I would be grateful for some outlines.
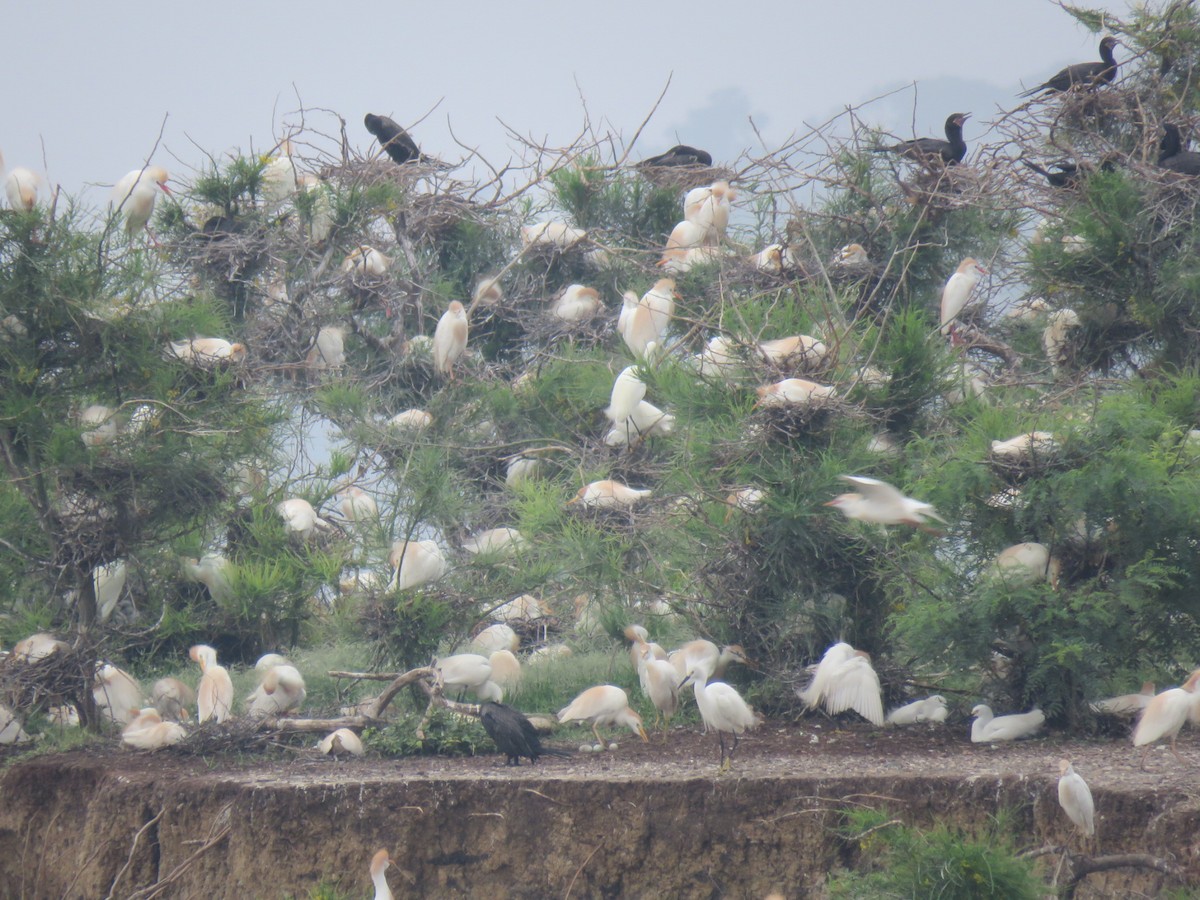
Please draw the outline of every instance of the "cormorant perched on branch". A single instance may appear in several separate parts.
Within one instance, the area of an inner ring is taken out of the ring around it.
[[[1040,92],[1051,93],[1065,92],[1076,87],[1089,87],[1112,83],[1116,76],[1118,64],[1114,56],[1114,48],[1121,42],[1112,36],[1105,36],[1099,46],[1101,61],[1078,63],[1065,67],[1047,81],[1020,94],[1021,97],[1029,97]]]
[[[391,118],[367,113],[364,119],[365,128],[377,138],[382,148],[395,163],[400,164],[415,161],[446,167],[445,163],[421,153],[415,142],[408,133]]]
[[[967,148],[962,136],[963,123],[971,114],[953,113],[947,118],[944,128],[947,140],[932,138],[921,138],[902,142],[886,147],[873,148],[875,152],[893,152],[922,163],[927,163],[939,159],[943,165],[952,165],[962,161],[965,155]]]
[[[537,731],[528,718],[519,711],[507,705],[488,701],[482,704],[480,716],[484,728],[500,751],[508,756],[507,765],[520,766],[520,756],[527,756],[533,764],[541,754],[568,758],[571,753],[553,748],[543,748]]]
[[[709,152],[686,145],[677,145],[662,154],[647,159],[637,164],[640,167],[708,167],[712,165],[712,158]]]
[[[1160,167],[1182,174],[1191,176],[1200,175],[1200,153],[1186,150],[1179,128],[1172,123],[1166,123],[1162,126],[1165,132],[1160,144],[1160,152],[1157,163]]]

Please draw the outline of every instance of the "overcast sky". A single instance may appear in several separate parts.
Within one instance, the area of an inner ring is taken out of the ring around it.
[[[350,140],[365,151],[372,140],[361,124],[364,112],[386,113],[407,126],[433,110],[412,132],[424,151],[450,160],[464,157],[453,136],[501,164],[513,153],[503,125],[556,146],[570,142],[588,115],[596,127],[631,137],[670,78],[670,88],[630,158],[640,159],[679,141],[704,147],[725,162],[754,141],[750,115],[771,143],[913,81],[918,86],[866,107],[860,116],[896,132],[938,135],[949,111],[973,112],[966,139],[979,135],[999,104],[1014,105],[1016,89],[1043,81],[1067,63],[1097,59],[1098,35],[1090,34],[1050,0],[844,0],[840,3],[657,3],[652,0],[610,0],[592,4],[529,1],[477,3],[340,2],[83,3],[43,0],[7,10],[6,83],[0,147],[8,164],[33,167],[74,195],[87,185],[108,184],[142,164],[167,120],[154,161],[185,180],[209,153],[270,149],[305,106],[310,124],[335,132],[333,110],[346,118]],[[1125,3],[1096,4],[1123,13]]]

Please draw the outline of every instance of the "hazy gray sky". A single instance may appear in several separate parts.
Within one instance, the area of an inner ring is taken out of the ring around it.
[[[484,3],[316,2],[185,3],[115,2],[96,4],[43,0],[5,15],[7,79],[0,147],[9,163],[44,171],[73,195],[87,184],[110,184],[145,160],[167,115],[163,141],[153,159],[184,179],[209,151],[217,156],[235,148],[269,150],[300,108],[333,110],[346,117],[350,139],[365,151],[371,141],[361,122],[365,111],[388,114],[406,126],[437,106],[412,132],[424,150],[451,160],[463,157],[450,132],[497,163],[512,155],[501,119],[516,131],[561,146],[575,136],[587,112],[595,126],[631,137],[670,77],[671,87],[631,158],[643,158],[679,140],[706,147],[723,160],[753,140],[746,118],[750,114],[772,142],[908,82],[919,86],[866,109],[863,118],[898,131],[938,134],[949,111],[973,111],[966,138],[979,134],[998,103],[1014,105],[1016,88],[1042,81],[1067,63],[1098,58],[1097,40],[1050,0],[844,0],[840,3],[663,3],[617,0],[590,5],[532,0]],[[333,117],[313,111],[309,121],[327,132],[337,129]],[[12,39],[17,22],[25,40]]]

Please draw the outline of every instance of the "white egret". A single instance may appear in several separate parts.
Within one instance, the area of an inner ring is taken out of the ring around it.
[[[649,740],[642,723],[641,716],[630,708],[626,692],[619,687],[611,685],[601,685],[586,689],[558,713],[558,721],[562,723],[573,721],[590,721],[597,741],[602,747],[608,745],[598,729],[602,725],[625,725],[645,742]]]
[[[1041,728],[1045,720],[1043,712],[1036,708],[1027,713],[1013,714],[995,717],[990,707],[980,703],[970,711],[974,719],[971,730],[971,741],[975,743],[1017,740],[1034,734]]]

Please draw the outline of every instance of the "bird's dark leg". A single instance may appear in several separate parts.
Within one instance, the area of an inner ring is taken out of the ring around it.
[[[730,759],[736,750],[739,741],[738,736],[735,731],[733,734],[733,742],[732,747],[729,752]]]

